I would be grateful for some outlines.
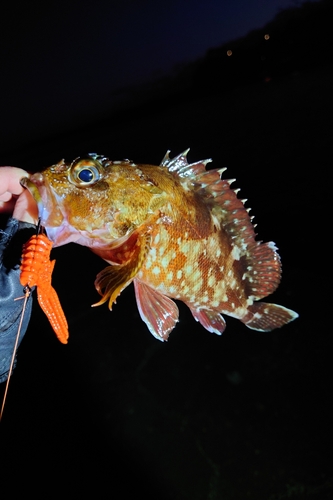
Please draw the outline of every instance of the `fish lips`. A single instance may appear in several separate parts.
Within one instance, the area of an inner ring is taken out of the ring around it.
[[[28,177],[24,177],[20,180],[20,184],[30,192],[36,202],[38,209],[38,213],[41,225],[45,227],[59,227],[63,222],[64,218],[56,199],[50,188],[46,185],[44,177],[42,173],[36,173]]]

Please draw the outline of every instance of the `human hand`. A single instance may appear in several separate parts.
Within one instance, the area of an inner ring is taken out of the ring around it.
[[[29,173],[20,168],[3,166],[5,167],[0,167],[0,213],[3,212],[12,213],[13,217],[21,221],[37,224],[38,216],[38,212],[36,203],[30,193],[22,187],[19,181],[23,177],[29,177]]]

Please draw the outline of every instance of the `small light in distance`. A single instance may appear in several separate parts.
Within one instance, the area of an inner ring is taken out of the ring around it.
[[[231,56],[233,54],[232,50],[227,50],[227,56]]]
[[[269,34],[265,34],[264,37],[265,40],[269,40],[270,39],[270,35]]]

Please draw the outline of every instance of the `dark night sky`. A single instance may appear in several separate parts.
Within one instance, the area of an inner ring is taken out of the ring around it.
[[[247,34],[251,30],[261,27],[275,16],[279,10],[302,3],[291,0],[236,0],[232,1],[200,0],[170,0],[157,2],[153,0],[126,0],[122,2],[99,1],[74,1],[64,3],[51,1],[43,3],[24,2],[8,4],[1,16],[0,44],[1,72],[1,97],[0,104],[2,149],[5,150],[23,141],[60,130],[65,131],[104,113],[113,105],[115,90],[162,76],[181,64],[204,56],[208,49]]]

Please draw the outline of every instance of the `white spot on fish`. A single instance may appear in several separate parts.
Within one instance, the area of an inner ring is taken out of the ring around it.
[[[152,269],[152,273],[156,275],[160,274],[160,268],[156,266]]]
[[[193,289],[193,292],[198,292],[200,289],[202,285],[203,280],[202,279],[201,277],[200,279],[196,279],[195,283],[192,289]]]
[[[247,308],[243,307],[238,307],[233,310],[235,311],[229,311],[228,314],[233,317],[239,319],[243,318],[248,313]]]
[[[173,277],[173,271],[169,271],[166,277],[168,279],[166,280],[172,281]]]
[[[182,270],[178,270],[177,273],[177,279],[181,279],[182,277],[182,273],[183,275]]]
[[[233,279],[230,284],[231,289],[235,289],[236,287],[236,281],[237,280]]]
[[[238,246],[236,245],[235,245],[232,250],[231,254],[234,259],[235,260],[239,260],[241,255],[240,254],[240,250]]]
[[[201,274],[200,270],[196,270],[193,274],[192,278],[193,278],[194,281],[198,281],[200,279],[202,282],[201,278]]]
[[[216,281],[215,277],[216,276],[212,275],[210,277],[209,275],[208,282],[208,286],[213,287],[215,285]]]
[[[150,252],[150,256],[153,263],[154,262],[156,261],[156,250],[155,248],[151,248]]]
[[[167,269],[170,261],[170,255],[167,254],[166,256],[165,254],[161,260],[161,264],[164,269]]]
[[[160,246],[158,252],[159,252],[159,256],[161,257],[163,256],[165,252],[165,248],[164,246]]]
[[[154,244],[158,244],[160,240],[160,234],[159,233],[155,236],[154,243]]]
[[[192,265],[188,265],[186,266],[185,266],[184,270],[186,275],[189,276],[192,274],[193,270],[193,269]]]

